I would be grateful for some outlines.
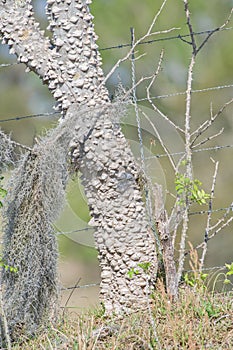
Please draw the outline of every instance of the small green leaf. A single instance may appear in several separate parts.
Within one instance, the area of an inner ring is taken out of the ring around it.
[[[130,279],[133,278],[134,274],[135,275],[141,274],[140,273],[137,269],[134,268],[130,269],[127,273],[127,274]]]
[[[149,262],[145,262],[143,263],[138,263],[138,267],[142,268],[145,273],[147,273],[149,269],[149,268],[151,265],[151,263]]]
[[[230,284],[232,282],[230,280],[226,278],[224,281],[224,284]]]
[[[1,197],[5,198],[4,197],[6,196],[7,192],[5,189],[1,188],[0,189],[0,193]]]
[[[229,271],[225,274],[228,276],[233,275],[233,271]]]

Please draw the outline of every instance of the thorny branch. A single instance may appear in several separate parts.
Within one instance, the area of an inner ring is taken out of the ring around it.
[[[144,36],[141,37],[132,44],[134,45],[131,45],[131,48],[125,56],[117,61],[110,71],[106,76],[102,83],[101,82],[100,87],[105,84],[106,84],[107,81],[112,75],[119,66],[119,65],[127,60],[131,57],[133,52],[134,52],[136,47],[146,39],[151,36],[156,35],[169,33],[172,31],[179,29],[180,28],[171,28],[167,30],[164,30],[156,32],[152,32],[152,30],[167,1],[168,0],[164,0],[159,10],[154,17],[149,28]]]
[[[183,133],[184,133],[184,130],[171,121],[153,102],[152,99],[150,92],[151,89],[156,80],[158,75],[162,68],[162,64],[164,56],[164,50],[162,50],[160,54],[160,56],[158,64],[156,71],[151,78],[151,81],[149,85],[147,86],[146,91],[147,95],[147,99],[150,103],[153,108],[164,120],[170,124],[176,129]]]
[[[207,137],[194,146],[193,145],[193,149],[198,148],[196,147],[202,146],[202,145],[219,136],[224,132],[224,128],[221,128],[220,131],[219,131],[212,135],[208,137]]]
[[[154,199],[155,197],[154,204],[155,220],[162,247],[162,255],[166,281],[166,289],[169,296],[174,300],[177,298],[178,293],[178,289],[176,269],[174,255],[174,247],[169,226],[169,220],[167,212],[165,209],[163,199],[162,186],[155,184],[153,189]]]
[[[232,210],[233,206],[233,202],[228,206],[230,207],[225,208],[225,214],[219,219],[217,221],[214,225],[209,227],[208,234],[208,240],[206,235],[205,234],[204,242],[202,242],[194,247],[195,250],[202,249],[205,243],[205,239],[209,241],[211,239],[215,236],[224,228],[229,225],[232,220],[233,220],[233,216],[231,216],[228,220],[227,217],[230,213]],[[216,211],[214,210],[208,210],[207,213],[207,215],[211,214]],[[189,255],[191,251],[187,250],[185,252],[185,256]],[[209,234],[213,231],[214,231],[211,235]]]
[[[196,50],[196,46],[195,39],[193,35],[193,31],[190,17],[190,13],[187,0],[184,0],[184,2],[186,17],[191,39],[192,41],[192,46],[193,50],[191,59],[188,71],[187,83],[186,98],[185,121],[185,153],[186,171],[185,176],[192,181],[193,177],[192,172],[192,161],[191,138],[191,129],[190,125],[191,119],[191,96],[192,90],[193,70],[195,63]],[[188,215],[190,203],[189,197],[189,193],[186,193],[186,201],[183,214],[182,233],[181,231],[180,245],[178,267],[177,278],[179,283],[183,272],[184,266],[185,252],[186,238],[189,225],[189,215]]]
[[[212,115],[211,116],[209,120],[207,120],[198,127],[191,135],[192,137],[193,135],[193,141],[192,139],[191,146],[192,148],[196,147],[201,144],[203,143],[199,143],[198,145],[194,145],[196,141],[203,133],[209,129],[219,116],[221,116],[225,109],[233,102],[233,98],[232,98],[223,105],[218,111],[215,115]],[[212,111],[211,110],[211,115],[212,113]]]
[[[232,8],[229,15],[227,19],[223,24],[223,25],[213,30],[209,33],[205,39],[200,45],[198,49],[196,51],[196,55],[201,50],[208,41],[213,34],[225,28],[230,21],[232,16],[233,10],[233,8]]]
[[[184,0],[185,11],[186,15],[187,23],[189,30],[191,41],[191,42],[188,41],[184,39],[180,36],[180,39],[185,42],[191,45],[193,49],[193,55],[196,56],[208,41],[213,34],[225,28],[230,21],[232,16],[233,11],[233,7],[227,19],[221,26],[214,29],[209,32],[207,36],[200,45],[201,46],[197,47],[195,37],[195,33],[192,26],[190,13],[189,4],[188,0]]]
[[[144,111],[140,109],[140,110],[144,117],[148,120],[165,152],[166,156],[168,156],[175,172],[177,173],[182,161],[185,160],[186,171],[184,175],[192,181],[193,177],[192,170],[192,149],[195,148],[220,135],[223,131],[223,128],[217,133],[204,139],[197,144],[194,143],[200,135],[212,125],[215,120],[233,100],[228,101],[217,113],[199,127],[193,132],[191,130],[191,108],[193,72],[197,54],[203,47],[210,37],[217,31],[223,29],[230,19],[231,14],[227,21],[220,27],[210,32],[200,46],[198,48],[195,39],[195,34],[193,30],[189,8],[188,1],[184,0],[184,4],[188,28],[191,42],[187,42],[193,47],[192,55],[188,71],[186,95],[185,124],[185,128],[183,129],[170,120],[167,116],[162,113],[152,101],[150,91],[161,69],[163,58],[163,52],[161,53],[159,63],[156,72],[151,78],[150,82],[147,88],[147,100],[158,114],[167,122],[172,125],[175,129],[184,134],[185,138],[185,156],[181,158],[176,166],[175,165],[155,125],[150,120]],[[160,236],[166,225],[166,232],[169,236],[173,229],[174,233],[172,237],[172,245],[173,249],[168,254],[173,254],[176,238],[177,229],[182,219],[183,222],[180,241],[179,260],[178,264],[177,283],[179,282],[184,268],[184,260],[187,253],[185,249],[187,233],[189,226],[189,212],[190,202],[188,194],[187,195],[185,207],[181,209],[178,203],[180,199],[177,199],[171,213],[170,218],[160,217],[157,216],[157,223]],[[200,263],[200,268],[204,266],[204,261],[207,249],[207,242],[210,238],[209,234],[211,231],[210,223],[212,210],[212,202],[216,180],[218,163],[216,165],[211,192],[212,197],[209,204],[209,207],[207,223],[205,239],[206,247],[202,245],[203,253]],[[223,223],[221,229],[227,225],[232,219],[227,220],[229,221]],[[141,78],[140,83],[148,78]],[[170,255],[171,261],[174,261],[172,256]],[[219,232],[220,228],[216,231]]]
[[[216,180],[218,172],[219,162],[215,162],[215,168],[213,176],[211,191],[209,202],[209,206],[208,210],[207,221],[205,231],[203,244],[202,249],[203,247],[202,255],[200,259],[200,263],[199,267],[200,271],[201,272],[204,266],[204,263],[207,251],[207,243],[208,245],[210,227],[212,216],[213,201],[214,197],[216,182]]]
[[[187,83],[186,98],[185,125],[185,153],[186,171],[185,176],[192,181],[193,176],[192,173],[192,148],[195,148],[220,135],[223,131],[223,129],[211,136],[204,139],[197,144],[195,142],[199,136],[203,134],[213,123],[216,119],[223,111],[233,100],[228,101],[214,116],[211,116],[210,120],[205,122],[198,128],[192,133],[190,125],[191,119],[191,99],[192,89],[193,71],[195,64],[196,56],[204,46],[212,35],[216,32],[222,29],[229,23],[232,13],[232,9],[228,18],[223,25],[210,32],[208,35],[198,48],[197,46],[192,24],[188,0],[184,0],[184,6],[186,17],[187,24],[189,31],[191,41],[187,42],[192,46],[192,55],[188,71]],[[183,215],[183,224],[181,236],[180,241],[180,248],[178,268],[178,281],[180,280],[184,265],[186,237],[188,228],[189,216],[189,208],[190,204],[188,199],[186,202],[185,209]],[[201,260],[201,262],[203,265],[206,252],[207,246],[204,249],[203,254]],[[213,182],[212,191],[214,191],[215,181],[217,174],[215,174]],[[210,223],[208,220],[207,225],[207,229],[209,232],[210,228],[208,226]],[[226,224],[231,220],[230,218]]]
[[[192,26],[191,20],[189,7],[188,0],[184,0],[185,11],[187,23],[189,30],[191,41],[192,42],[186,42],[192,45],[193,51],[193,56],[196,56],[197,50],[195,38]]]

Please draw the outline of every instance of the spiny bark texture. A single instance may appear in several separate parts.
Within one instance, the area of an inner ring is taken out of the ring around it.
[[[101,62],[96,43],[96,37],[89,8],[90,0],[47,0],[47,10],[49,22],[49,28],[52,33],[52,43],[44,36],[33,16],[31,1],[27,0],[19,2],[7,0],[0,5],[0,14],[1,18],[0,29],[5,41],[10,47],[11,52],[15,52],[20,62],[24,62],[29,70],[33,70],[48,86],[64,115],[64,124],[70,117],[73,121],[74,136],[70,144],[70,154],[72,162],[75,168],[81,171],[88,202],[93,219],[93,223],[96,228],[95,239],[102,271],[101,276],[101,296],[107,311],[120,313],[133,308],[137,308],[147,303],[149,290],[153,285],[157,267],[157,263],[154,240],[148,231],[146,216],[141,194],[137,182],[137,167],[129,147],[120,129],[119,120],[125,108],[112,106],[109,100],[107,90],[103,84],[103,72],[101,68]],[[139,262],[151,262],[149,276],[143,271],[138,275],[134,275],[131,279],[127,277],[127,273],[131,268],[136,267]],[[86,114],[78,112],[78,105],[81,111],[84,105],[87,110]],[[22,215],[18,220],[24,220]]]
[[[91,223],[96,229],[94,236],[99,253],[99,258],[101,269],[101,297],[107,313],[113,312],[120,313],[135,308],[146,306],[151,289],[154,284],[156,275],[156,259],[154,238],[148,230],[145,210],[142,200],[140,191],[136,182],[138,177],[138,169],[133,159],[131,152],[118,124],[113,122],[118,118],[117,114],[118,110],[114,106],[105,108],[100,114],[93,130],[89,137],[83,145],[83,149],[79,155],[78,161],[92,218]],[[133,268],[139,269],[138,263],[150,262],[150,269],[147,274],[142,270],[139,275],[135,274],[132,278],[128,278],[128,272]],[[75,151],[78,145],[73,142],[71,150]],[[75,128],[80,132],[79,126]],[[93,112],[90,117],[93,118]]]

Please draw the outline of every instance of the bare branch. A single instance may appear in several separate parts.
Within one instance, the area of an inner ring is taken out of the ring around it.
[[[165,144],[161,137],[159,132],[158,131],[156,127],[151,121],[147,114],[141,109],[139,107],[139,109],[143,115],[150,124],[154,131],[161,145],[170,161],[171,164],[174,170],[175,171],[176,171],[176,167],[174,162],[169,152],[169,151],[165,145]]]
[[[232,209],[233,203],[231,203],[231,204],[228,209],[227,209],[225,213],[217,222],[217,223],[210,227],[209,231],[212,231],[216,229],[220,224],[224,223],[224,222]]]
[[[207,120],[196,129],[191,135],[192,137],[193,135],[193,139],[191,143],[191,146],[192,148],[195,142],[206,130],[210,128],[210,127],[221,114],[222,116],[223,111],[233,102],[233,98],[232,98],[223,105],[218,111],[215,115],[212,115],[212,108],[211,111],[211,116],[209,120]]]
[[[151,36],[162,34],[170,33],[170,32],[178,29],[180,28],[171,28],[171,29],[154,32],[152,32],[152,30],[155,24],[165,5],[167,1],[168,0],[164,0],[160,8],[154,17],[145,35],[144,35],[136,41],[135,41],[133,45],[126,55],[123,58],[119,59],[106,76],[102,83],[101,82],[100,87],[103,86],[112,75],[119,66],[122,63],[129,59],[132,54],[137,46],[137,45],[142,44],[142,42],[146,39]]]
[[[200,146],[217,137],[223,133],[224,129],[223,127],[221,130],[213,135],[208,137],[201,141],[199,143],[192,147],[193,149],[198,147],[199,146]]]
[[[232,216],[225,222],[226,219],[233,207],[233,201],[230,206],[227,208],[225,213],[217,222],[217,223],[210,227],[209,228],[209,233],[214,230],[215,230],[213,234],[209,235],[211,234],[208,235],[208,240],[212,239],[218,233],[225,227],[233,220],[233,216]],[[199,249],[204,247],[205,243],[206,242],[203,242],[201,243],[195,247],[195,249]],[[186,250],[185,255],[188,255],[189,253],[189,251],[187,251]],[[222,224],[218,229],[217,227],[221,224]],[[213,209],[212,212],[214,212]],[[207,214],[209,212],[208,210]]]
[[[190,17],[190,13],[188,5],[188,0],[184,0],[186,18],[192,42],[192,46],[193,50],[191,60],[189,65],[187,81],[186,97],[185,120],[185,148],[186,170],[186,175],[191,181],[193,177],[192,172],[192,161],[191,138],[191,125],[190,127],[191,119],[191,95],[192,91],[193,69],[195,64],[196,46],[195,40],[191,23]],[[185,249],[187,233],[189,225],[189,218],[188,211],[189,213],[190,200],[188,199],[189,193],[186,193],[186,201],[183,216],[183,222],[180,243],[177,278],[179,283],[183,272],[185,256]]]
[[[227,226],[228,226],[233,219],[233,216],[231,216],[228,220],[219,227],[213,234],[209,236],[209,239],[213,238],[215,236],[222,230]]]
[[[154,74],[153,75],[141,77],[137,82],[136,81],[134,86],[133,86],[125,92],[125,95],[123,97],[123,101],[127,101],[130,95],[133,91],[136,88],[142,83],[148,80],[151,80],[153,78]],[[137,102],[140,102],[139,98],[138,100],[137,98]]]
[[[191,180],[192,178],[192,172],[191,163],[192,159],[191,142],[191,131],[190,127],[191,117],[191,94],[192,88],[193,70],[195,63],[195,56],[193,55],[191,59],[191,60],[188,71],[187,87],[186,94],[186,100],[185,121],[185,151],[187,164],[186,167],[186,171],[187,175]]]
[[[195,39],[195,33],[193,30],[192,24],[191,22],[189,6],[188,0],[184,0],[185,11],[186,15],[187,23],[188,26],[191,39],[191,42],[190,42],[186,40],[181,36],[179,36],[181,40],[191,45],[193,49],[193,55],[196,56],[208,41],[213,34],[219,31],[224,29],[230,21],[232,16],[233,11],[233,7],[226,21],[221,26],[214,29],[209,32],[207,36],[200,45],[201,46],[197,47]]]
[[[178,294],[178,289],[176,269],[174,255],[174,247],[169,229],[167,213],[164,207],[162,187],[156,183],[153,189],[153,193],[155,198],[154,205],[155,203],[155,218],[158,232],[161,242],[163,249],[162,253],[166,279],[166,287],[168,295],[174,299],[176,299]]]
[[[169,231],[172,232],[173,230],[173,237],[172,235],[173,242],[173,246],[175,246],[175,243],[178,226],[179,226],[183,218],[183,211],[180,205],[179,204],[179,198],[176,197],[176,200],[172,209],[168,222]]]
[[[164,7],[167,1],[168,0],[164,0],[161,6],[160,7],[160,8],[156,15],[155,15],[153,20],[146,34],[146,36],[150,35],[150,33],[151,33],[154,26],[156,22]]]
[[[233,10],[233,8],[232,8],[229,15],[227,19],[222,26],[219,27],[213,30],[209,33],[205,39],[200,45],[196,51],[196,55],[200,51],[207,42],[212,35],[217,32],[225,28],[230,21],[232,16]]]
[[[196,56],[197,50],[196,44],[195,37],[192,26],[191,22],[190,13],[189,7],[188,0],[184,0],[185,11],[187,23],[188,26],[191,39],[191,43],[190,43],[186,41],[188,43],[192,45],[193,51],[193,55]]]
[[[207,219],[207,223],[206,225],[204,239],[202,249],[203,247],[202,255],[200,259],[200,263],[199,267],[200,271],[201,272],[204,266],[204,263],[207,251],[207,246],[209,238],[210,225],[212,216],[212,208],[214,196],[215,189],[216,183],[216,178],[217,178],[219,162],[216,162],[215,165],[215,169],[214,171],[212,184],[211,191],[211,196],[210,196],[208,212]]]
[[[147,99],[148,101],[156,112],[167,122],[171,125],[176,129],[183,133],[184,133],[184,130],[171,121],[157,106],[153,103],[152,98],[150,94],[150,90],[156,79],[161,69],[162,61],[163,61],[164,51],[162,50],[161,52],[159,61],[158,66],[156,71],[152,77],[151,81],[146,90],[147,92]]]
[[[179,257],[178,261],[177,278],[177,283],[179,283],[184,269],[184,262],[186,254],[185,252],[185,248],[187,233],[189,225],[189,222],[188,209],[186,206],[183,215],[183,222],[181,235],[180,242]]]

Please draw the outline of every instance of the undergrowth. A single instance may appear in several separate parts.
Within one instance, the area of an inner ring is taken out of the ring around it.
[[[152,298],[150,310],[141,311],[121,318],[112,316],[111,318],[104,316],[101,308],[96,309],[79,315],[74,313],[68,313],[57,321],[56,325],[51,325],[35,339],[25,341],[13,346],[13,350],[51,349],[88,350],[101,350],[106,349],[117,350],[178,349],[198,349],[224,350],[233,348],[233,292],[223,293],[211,293],[204,289],[196,290],[186,286],[180,289],[179,299],[175,302],[171,302],[166,293],[162,283],[160,281],[156,293]],[[153,317],[155,323],[158,339],[156,339],[151,317]]]

